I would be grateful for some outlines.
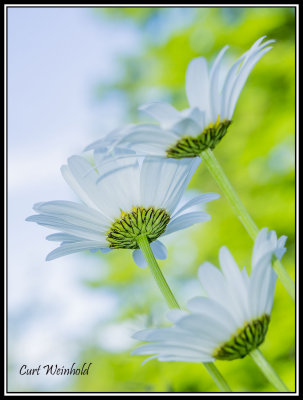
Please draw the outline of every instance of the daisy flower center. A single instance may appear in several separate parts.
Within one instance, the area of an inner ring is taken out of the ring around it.
[[[155,240],[164,233],[166,227],[170,220],[169,214],[163,209],[156,209],[152,207],[148,208],[138,207],[133,207],[131,212],[127,212],[121,211],[120,219],[117,219],[112,225],[107,235],[107,239],[110,244],[109,247],[118,249],[135,249],[139,248],[137,241],[137,237],[142,234],[145,234],[149,242],[151,242]]]
[[[222,345],[214,351],[213,355],[216,359],[223,360],[231,360],[244,357],[251,351],[256,348],[264,341],[270,319],[270,315],[265,314],[259,318],[246,323],[244,327],[239,329],[232,337],[230,340]]]
[[[202,153],[201,152],[209,148],[213,150],[225,135],[229,126],[232,122],[229,120],[224,120],[221,123],[219,117],[215,124],[211,124],[204,129],[202,133],[195,137],[185,136],[178,140],[176,144],[167,149],[166,152],[168,158],[175,158],[179,159],[184,158],[190,158],[198,156]]]

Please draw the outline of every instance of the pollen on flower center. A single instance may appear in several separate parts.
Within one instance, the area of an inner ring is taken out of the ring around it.
[[[223,137],[224,137],[231,122],[230,120],[225,120],[220,122],[219,118],[215,124],[211,124],[207,127],[196,137],[186,136],[177,141],[177,143],[166,150],[167,157],[180,159],[183,158],[190,158],[198,156],[202,153],[201,152],[209,148],[213,150]]]
[[[109,247],[119,249],[138,249],[137,238],[140,234],[145,234],[149,242],[156,240],[165,230],[170,218],[169,214],[163,209],[156,209],[152,207],[148,208],[138,207],[133,207],[132,211],[128,213],[121,211],[121,218],[116,220],[111,227],[107,235],[107,239],[110,244]]]
[[[244,357],[251,351],[256,348],[264,341],[270,319],[270,315],[265,314],[259,318],[246,323],[244,327],[240,329],[233,335],[231,339],[222,345],[214,351],[213,355],[216,359],[223,360],[231,360]]]

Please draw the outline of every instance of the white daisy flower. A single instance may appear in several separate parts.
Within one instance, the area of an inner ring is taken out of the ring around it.
[[[143,345],[135,350],[132,354],[156,354],[150,358],[156,358],[160,361],[211,362],[216,359],[223,360],[231,360],[244,357],[252,350],[256,348],[264,341],[270,319],[275,289],[276,275],[271,265],[273,254],[280,259],[286,250],[284,246],[287,236],[283,236],[278,240],[275,232],[262,228],[254,244],[252,259],[252,269],[250,277],[244,267],[241,272],[227,247],[220,248],[219,257],[221,271],[213,265],[207,262],[200,267],[198,273],[202,286],[208,297],[195,297],[187,303],[188,312],[175,309],[168,313],[169,320],[173,322],[173,326],[157,329],[149,329],[138,332],[134,335],[135,338],[152,343]]]
[[[112,249],[134,249],[133,256],[135,262],[141,267],[145,267],[146,263],[142,254],[138,247],[136,238],[142,234],[146,235],[156,259],[165,259],[167,255],[165,247],[157,238],[188,227],[199,222],[210,220],[210,215],[201,211],[192,211],[192,207],[216,199],[220,196],[215,193],[209,193],[198,195],[180,207],[182,197],[188,184],[200,161],[196,159],[182,161],[147,157],[142,160],[108,158],[104,161],[102,154],[97,163],[98,167],[92,165],[81,156],[73,156],[67,160],[69,165],[65,165],[60,169],[65,180],[82,201],[83,204],[67,201],[54,201],[38,203],[32,208],[40,214],[28,217],[27,220],[60,231],[47,237],[48,240],[61,242],[61,245],[49,254],[46,259],[50,260],[76,252],[84,250],[99,250],[106,252]]]
[[[190,107],[180,112],[170,104],[158,102],[145,105],[139,108],[159,122],[160,126],[149,124],[133,125],[126,131],[121,131],[117,133],[115,145],[127,147],[133,149],[138,153],[175,158],[183,158],[200,156],[201,152],[209,148],[213,150],[226,133],[231,122],[235,107],[243,87],[253,67],[272,47],[268,45],[275,41],[269,40],[262,43],[265,35],[254,43],[251,48],[242,55],[231,67],[227,72],[221,68],[222,61],[228,46],[226,46],[220,51],[210,69],[204,57],[195,58],[189,63],[186,74],[186,93]],[[96,141],[90,148],[97,148],[101,144]]]

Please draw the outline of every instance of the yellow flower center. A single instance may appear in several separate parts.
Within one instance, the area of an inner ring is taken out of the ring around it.
[[[246,323],[243,328],[238,329],[238,331],[232,336],[230,340],[226,342],[214,351],[213,355],[216,359],[223,360],[231,360],[244,357],[251,351],[256,348],[264,341],[270,319],[270,315],[265,314],[259,318]]]
[[[169,214],[163,209],[156,209],[152,207],[146,209],[142,207],[133,207],[131,212],[125,212],[121,210],[121,214],[120,219],[117,219],[112,225],[107,235],[107,240],[110,244],[109,247],[119,249],[136,249],[139,247],[137,243],[137,237],[142,234],[145,234],[149,242],[156,240],[159,236],[163,234],[170,219]]]
[[[199,135],[195,137],[187,136],[182,137],[177,143],[166,150],[166,154],[168,158],[175,158],[179,159],[184,158],[190,158],[198,156],[205,150],[209,148],[213,150],[225,135],[229,126],[232,122],[229,120],[220,121],[219,115],[217,121],[208,125]]]

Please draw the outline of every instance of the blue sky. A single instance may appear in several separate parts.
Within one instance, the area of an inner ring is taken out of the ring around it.
[[[8,200],[8,271],[9,345],[9,390],[44,390],[64,387],[66,378],[24,377],[17,372],[24,363],[33,368],[48,362],[67,364],[76,360],[78,340],[89,336],[97,322],[114,314],[116,305],[115,295],[106,289],[92,292],[81,285],[81,279],[93,277],[100,273],[100,269],[106,273],[106,261],[78,254],[63,258],[58,262],[44,262],[47,253],[53,249],[54,244],[46,241],[47,230],[25,221],[26,217],[32,214],[32,205],[39,201],[60,199],[75,200],[75,197],[60,175],[60,167],[70,155],[81,152],[87,144],[116,127],[116,123],[126,118],[122,100],[113,96],[107,101],[101,103],[94,99],[94,86],[103,82],[113,81],[123,73],[116,59],[122,55],[140,51],[140,36],[135,27],[130,24],[113,23],[96,17],[92,9],[78,8],[8,8]]]
[[[80,283],[84,280],[91,280],[107,273],[106,255],[102,258],[79,253],[45,263],[45,257],[54,247],[54,243],[45,240],[45,236],[51,233],[48,229],[24,221],[32,213],[32,205],[40,201],[57,200],[78,200],[66,184],[60,173],[60,168],[72,154],[80,153],[87,145],[118,126],[129,123],[128,110],[124,97],[115,92],[102,101],[95,99],[95,86],[113,82],[123,76],[123,69],[118,60],[124,55],[139,54],[144,51],[143,40],[151,40],[156,43],[166,40],[175,29],[190,22],[193,15],[193,9],[164,9],[150,20],[143,33],[130,21],[123,21],[99,16],[90,8],[20,8],[8,7],[8,104],[7,138],[8,142],[8,254],[9,368],[9,390],[14,391],[38,390],[42,391],[63,389],[67,383],[67,376],[53,376],[51,380],[44,376],[20,376],[18,371],[24,363],[31,369],[50,362],[67,366],[76,361],[80,343],[94,335],[94,340],[109,351],[120,351],[128,349],[132,341],[127,323],[117,325],[114,321],[118,308],[116,295],[107,288],[91,291]],[[102,332],[95,327],[102,321]]]

